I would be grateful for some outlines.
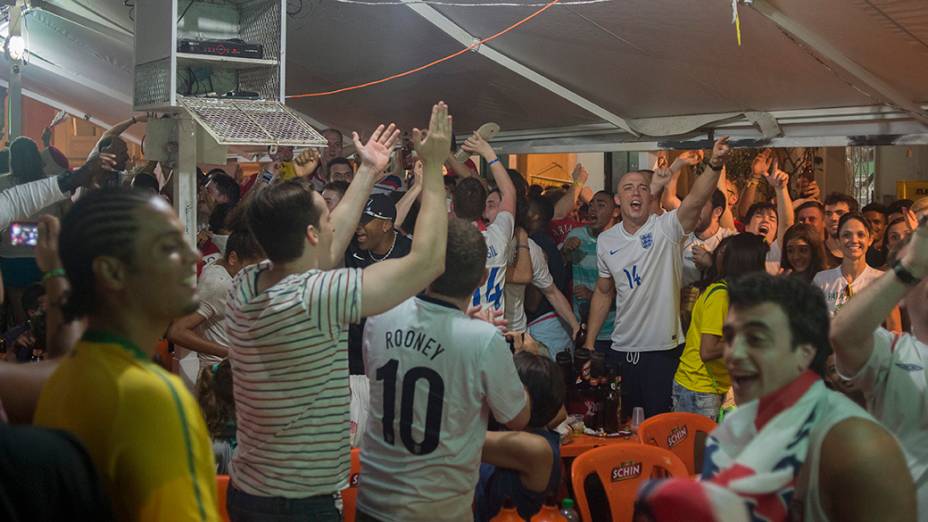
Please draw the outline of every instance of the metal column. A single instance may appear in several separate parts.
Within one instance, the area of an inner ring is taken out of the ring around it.
[[[196,124],[187,112],[183,112],[176,117],[177,123],[177,164],[173,179],[173,199],[174,207],[184,227],[187,238],[195,247],[198,229],[197,222],[197,186],[196,171],[197,165]]]

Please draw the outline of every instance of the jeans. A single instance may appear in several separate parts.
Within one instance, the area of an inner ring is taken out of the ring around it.
[[[673,404],[673,411],[678,412],[688,412],[703,415],[714,421],[718,418],[721,406],[725,399],[725,395],[698,392],[692,391],[682,386],[674,380],[672,396]]]
[[[341,522],[342,518],[335,506],[334,495],[322,495],[297,499],[278,497],[261,497],[251,495],[235,488],[233,483],[229,485],[227,504],[230,519],[235,522]]]

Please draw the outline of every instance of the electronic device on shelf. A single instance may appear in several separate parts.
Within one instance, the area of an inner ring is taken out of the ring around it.
[[[182,39],[178,41],[177,51],[181,53],[197,54],[215,56],[249,59],[264,59],[264,51],[263,46],[259,44],[247,43],[240,39],[218,40],[204,40]]]

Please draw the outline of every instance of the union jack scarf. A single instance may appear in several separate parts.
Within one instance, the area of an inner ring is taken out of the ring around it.
[[[639,494],[638,507],[644,518],[659,522],[679,520],[682,513],[689,522],[785,522],[802,520],[802,498],[796,498],[801,469],[810,448],[810,435],[814,426],[825,414],[828,390],[817,374],[808,370],[787,386],[767,396],[740,406],[707,438],[701,481],[678,479],[649,482]]]

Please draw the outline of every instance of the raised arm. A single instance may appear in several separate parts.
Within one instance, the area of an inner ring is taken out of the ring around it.
[[[104,153],[93,158],[80,168],[72,172],[67,172],[52,178],[46,178],[12,187],[0,193],[0,229],[4,229],[13,221],[27,218],[42,209],[66,198],[69,192],[79,187],[92,185],[94,173],[102,169],[112,168],[116,161],[112,154]]]
[[[452,119],[445,104],[441,101],[433,107],[429,129],[426,136],[417,129],[413,129],[413,143],[424,167],[421,202],[410,253],[402,258],[383,261],[364,269],[362,281],[362,316],[375,315],[386,311],[423,290],[444,271],[447,242],[448,217],[441,168],[450,145]]]
[[[726,195],[726,201],[725,210],[720,217],[719,221],[720,227],[732,230],[736,229],[734,218],[734,211],[727,203],[728,199]],[[720,175],[717,187],[723,194],[727,194],[727,168],[723,167],[722,171]]]
[[[407,189],[406,193],[402,197],[396,205],[397,212],[395,222],[398,226],[402,226],[406,219],[414,203],[420,196],[422,188],[422,165],[421,161],[417,161],[413,169],[415,177],[415,181],[413,185]]]
[[[748,181],[739,199],[738,207],[738,214],[741,216],[746,216],[748,211],[755,201],[757,188],[761,180],[769,171],[774,159],[773,151],[770,149],[764,149],[755,157],[752,163],[752,177]]]
[[[576,206],[589,176],[588,171],[579,163],[577,163],[572,173],[572,184],[565,194],[556,202],[555,206],[553,219],[561,219],[568,215]]]
[[[465,151],[480,154],[490,167],[490,171],[501,196],[500,211],[504,211],[508,212],[514,216],[516,212],[516,190],[507,170],[501,163],[491,145],[475,132],[462,146]]]
[[[357,228],[362,211],[379,176],[388,163],[391,149],[401,133],[392,123],[387,127],[379,125],[366,144],[362,144],[357,132],[353,132],[353,139],[356,150],[362,161],[361,165],[343,198],[331,213],[331,220],[334,227],[329,262],[325,267],[330,268],[338,265],[344,254]]]
[[[855,375],[865,366],[871,355],[874,346],[873,337],[874,333],[901,300],[912,288],[903,282],[893,269],[891,270],[865,288],[842,307],[832,321],[830,335],[838,366],[842,374],[850,376]],[[898,258],[900,266],[920,281],[928,275],[928,219],[923,218],[918,227],[913,233],[910,243],[904,247]]]
[[[702,151],[685,151],[678,156],[673,162],[670,167],[672,175],[663,190],[661,197],[661,207],[665,210],[669,211],[679,208],[681,201],[678,196],[678,190],[677,186],[684,167],[689,166],[697,166],[702,160]]]
[[[701,210],[717,187],[719,177],[725,162],[731,155],[731,148],[728,143],[728,137],[721,137],[714,144],[711,156],[703,172],[695,181],[689,193],[682,202],[677,213],[677,217],[685,233],[688,234],[693,231],[698,223]]]
[[[784,237],[787,229],[793,225],[795,220],[795,214],[794,209],[789,191],[789,175],[778,168],[778,162],[774,160],[771,174],[765,174],[765,179],[774,189],[776,196],[778,222],[777,239],[781,248],[784,248],[783,243]]]
[[[118,137],[119,136],[131,127],[137,123],[146,123],[148,120],[148,116],[145,114],[138,116],[134,116],[129,119],[116,124],[106,131],[104,133],[101,137],[101,141],[106,138]]]

